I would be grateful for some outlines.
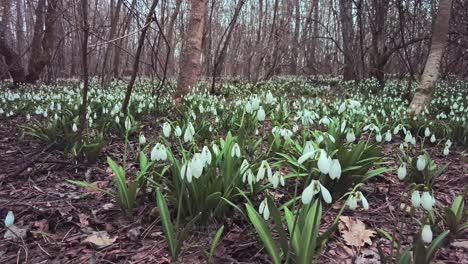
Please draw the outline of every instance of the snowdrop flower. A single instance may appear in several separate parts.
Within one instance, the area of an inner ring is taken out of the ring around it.
[[[178,126],[176,127],[174,132],[177,137],[180,137],[182,135],[182,131],[180,127]]]
[[[77,132],[78,129],[76,123],[73,123],[72,128],[72,130],[73,132]]]
[[[348,207],[352,210],[355,210],[357,207],[357,200],[355,195],[353,193],[348,199],[347,203]]]
[[[212,155],[208,147],[206,146],[204,146],[202,150],[202,157],[204,165],[210,165],[212,161]]]
[[[162,127],[163,129],[163,133],[164,137],[168,138],[170,135],[171,131],[171,127],[169,123],[165,122]]]
[[[266,103],[268,104],[272,104],[274,102],[274,98],[271,92],[269,90],[266,95]]]
[[[367,210],[369,209],[369,205],[367,200],[363,194],[361,194],[363,193],[359,191],[357,192],[356,193],[356,200],[357,200],[361,201],[363,209]]]
[[[118,115],[117,114],[115,117],[115,121],[118,125],[120,121],[120,119]]]
[[[4,223],[6,227],[10,227],[14,225],[14,221],[15,219],[14,215],[12,211],[8,211],[8,213],[4,221]]]
[[[431,134],[430,130],[427,126],[424,133],[425,137],[429,137]]]
[[[146,139],[143,133],[141,135],[140,133],[139,139],[139,143],[140,145],[144,145],[146,143]]]
[[[338,112],[339,114],[343,113],[346,109],[346,105],[344,101],[340,106]]]
[[[296,133],[299,129],[298,125],[296,124],[294,124],[292,128],[293,133]]]
[[[411,195],[411,199],[412,205],[416,208],[418,208],[421,204],[421,199],[420,192],[416,190],[414,191],[413,191]]]
[[[376,136],[376,141],[380,143],[382,140],[382,136],[379,132]]]
[[[354,131],[351,130],[347,132],[346,137],[346,141],[349,143],[354,142],[356,139],[354,132]]]
[[[245,109],[246,113],[250,113],[248,114],[252,113],[253,109],[252,111],[252,106],[250,102],[247,102],[245,106]]]
[[[314,151],[313,149],[309,151],[304,153],[301,157],[299,157],[298,161],[297,159],[298,164],[302,164],[307,160],[313,157],[314,155],[315,157],[315,149]]]
[[[385,135],[385,141],[390,142],[392,138],[392,136],[390,132],[390,130],[388,130]]]
[[[407,132],[404,139],[405,143],[411,143],[413,139],[412,135],[410,131],[408,131],[408,134]]]
[[[316,180],[312,180],[309,186],[308,186],[303,190],[301,199],[302,199],[303,204],[309,204],[312,200],[314,195],[320,192],[321,192],[322,196],[322,197],[326,203],[330,203],[332,202],[332,198],[329,191],[318,181]]]
[[[443,155],[446,156],[449,154],[449,148],[446,146],[443,151]]]
[[[217,144],[213,143],[212,149],[214,154],[217,156],[218,156],[220,152],[219,148]]]
[[[188,126],[186,130],[185,129],[184,137],[184,141],[185,143],[190,142],[193,140],[193,135],[190,128]]]
[[[327,154],[323,149],[322,151],[321,149],[320,154],[318,161],[318,167],[320,171],[324,174],[328,174],[329,173],[332,162],[331,158],[327,156]]]
[[[278,171],[276,171],[273,175],[270,181],[275,189],[277,188],[280,182],[280,180],[282,177],[281,173]],[[283,187],[284,185],[284,180],[283,178],[282,185]]]
[[[259,208],[259,213],[262,214],[264,219],[267,220],[269,219],[270,213],[268,206],[267,200],[266,198],[260,203]]]
[[[430,139],[430,142],[433,143],[436,141],[435,133],[434,135],[433,133]]]
[[[151,152],[151,160],[153,161],[157,160],[156,161],[162,160],[163,161],[167,160],[167,154],[165,146],[159,143],[157,143],[153,148]]]
[[[182,167],[181,170],[181,177],[182,181],[186,176],[188,182],[191,183],[192,179],[192,171],[190,162],[185,162]]]
[[[258,110],[257,115],[257,120],[261,122],[265,120],[265,112],[262,107]]]
[[[231,156],[234,157],[240,158],[241,154],[240,152],[240,148],[238,144],[239,143],[235,143],[231,151]]]
[[[199,178],[202,174],[203,170],[203,159],[201,155],[202,154],[196,153],[192,159],[190,165],[192,173],[192,174],[195,178]]]
[[[421,197],[421,204],[424,209],[428,211],[431,211],[434,205],[435,204],[434,199],[429,192],[423,192],[422,196]]]
[[[433,235],[431,229],[432,228],[428,225],[424,225],[424,226],[422,230],[421,237],[424,243],[431,243],[432,241]]]
[[[251,101],[252,106],[252,110],[256,111],[257,110],[259,109],[260,105],[260,99],[256,96],[254,96]]]
[[[398,168],[397,173],[399,179],[402,180],[406,177],[407,173],[406,163],[402,162],[404,163],[401,163],[400,167]]]
[[[272,176],[272,172],[271,168],[266,160],[263,160],[261,163],[261,164],[257,173],[256,181],[258,182],[264,179],[265,173],[266,173],[269,180],[271,180]]]
[[[341,166],[338,159],[333,159],[331,163],[331,165],[329,171],[329,175],[332,180],[337,179],[339,179],[341,175]]]
[[[131,128],[131,121],[129,117],[127,116],[125,120],[125,121],[124,125],[126,130],[129,131]]]
[[[425,169],[426,165],[426,159],[424,155],[419,155],[417,161],[417,168],[419,171],[423,171]]]
[[[331,121],[330,120],[327,116],[325,116],[318,122],[325,125],[326,126],[328,126],[329,125]]]

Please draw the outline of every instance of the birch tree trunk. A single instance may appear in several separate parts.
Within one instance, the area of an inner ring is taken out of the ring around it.
[[[434,27],[431,42],[431,48],[420,83],[409,107],[409,113],[413,116],[419,116],[423,111],[425,106],[429,104],[435,89],[435,83],[439,76],[440,72],[440,65],[443,53],[447,44],[447,37],[449,29],[449,23],[452,6],[452,0],[440,0],[439,8]]]
[[[182,57],[177,88],[173,96],[174,99],[178,99],[184,96],[189,91],[190,87],[195,86],[198,80],[200,72],[200,62],[202,42],[204,21],[204,17],[206,6],[206,0],[191,0],[191,7],[186,36],[187,37],[185,45],[182,52]]]

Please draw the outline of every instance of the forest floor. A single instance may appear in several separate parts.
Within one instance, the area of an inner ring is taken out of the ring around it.
[[[110,198],[97,191],[81,188],[67,182],[66,180],[87,180],[104,189],[112,184],[113,179],[103,158],[94,164],[76,164],[72,159],[65,159],[62,152],[47,150],[47,146],[31,140],[19,140],[21,132],[17,125],[25,121],[20,117],[3,121],[0,127],[0,218],[4,218],[9,210],[15,211],[16,225],[28,231],[26,239],[14,242],[0,239],[0,263],[170,263],[170,257],[160,222],[154,209],[155,200],[141,201],[132,218],[126,217]],[[254,230],[243,216],[236,213],[222,223],[212,223],[206,226],[197,226],[185,243],[180,263],[207,263],[204,251],[211,246],[211,241],[220,225],[225,224],[224,234],[214,256],[214,263],[269,263],[269,259],[261,245]],[[367,229],[374,231],[379,227],[393,233],[396,228],[391,224],[397,222],[400,199],[405,185],[398,180],[395,172],[389,172],[368,184],[365,190],[370,204],[370,210],[345,211],[344,215],[362,221]],[[373,232],[370,243],[360,248],[348,246],[340,231],[335,232],[319,258],[318,263],[380,263],[377,244],[385,251],[389,251],[389,242]],[[439,178],[435,191],[438,206],[444,207],[449,205],[455,196],[463,194],[468,182],[468,162],[463,149],[454,147],[446,158],[440,152],[435,157],[437,163],[451,162],[448,171]],[[436,263],[468,263],[468,232],[466,231],[445,245],[437,254]],[[109,156],[121,161],[123,144],[119,138],[110,139],[103,151],[103,157]],[[101,230],[103,243],[108,246],[99,249],[92,233]],[[395,158],[400,138],[384,151]],[[328,225],[334,220],[331,216],[324,219]],[[415,227],[406,237],[411,238],[416,231]],[[0,233],[2,238],[6,230],[1,226]],[[276,193],[275,197],[280,200],[283,193]],[[324,208],[333,212],[336,208]]]

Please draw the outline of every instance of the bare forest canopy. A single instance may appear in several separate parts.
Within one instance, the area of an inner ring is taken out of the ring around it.
[[[201,60],[200,75],[213,78],[234,77],[250,81],[265,80],[277,75],[343,75],[345,80],[358,80],[371,77],[383,82],[386,73],[387,78],[408,76],[417,81],[423,70],[429,53],[432,31],[440,1],[428,0],[352,0],[347,1],[329,0],[203,0],[198,1],[178,0],[88,0],[86,4],[88,16],[89,34],[87,53],[89,77],[99,77],[101,83],[105,84],[113,78],[131,76],[142,30],[147,29],[138,60],[138,76],[177,79],[183,59],[182,52],[192,36],[190,17],[192,2],[204,5],[200,9],[203,24],[201,28]],[[40,80],[48,82],[61,78],[77,78],[82,76],[82,43],[84,26],[81,0],[3,0],[0,9],[1,20],[0,49],[0,78],[6,79],[15,74],[19,81],[32,83]],[[452,75],[468,77],[468,0],[454,0],[448,35],[448,42],[442,58],[440,72],[442,78]],[[146,21],[153,2],[155,2],[154,14]]]

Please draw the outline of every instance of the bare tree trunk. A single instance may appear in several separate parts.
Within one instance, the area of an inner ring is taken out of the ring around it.
[[[191,87],[195,86],[198,80],[200,72],[200,61],[202,42],[204,21],[204,17],[206,6],[206,0],[191,0],[191,6],[189,22],[186,35],[187,38],[185,46],[182,52],[182,57],[177,88],[172,97],[176,99],[182,98],[188,92]]]
[[[168,28],[167,35],[166,35],[169,42],[170,54],[169,52],[168,61],[168,72],[173,75],[175,74],[174,55],[175,42],[174,31],[175,24],[179,13],[181,8],[182,0],[177,0],[176,2],[176,6],[174,12],[171,14]]]
[[[112,73],[113,71],[113,76],[114,78],[118,78],[120,73],[120,63],[121,52],[120,50],[127,39],[128,38],[123,38],[118,40],[117,48],[115,49],[113,63],[114,63]],[[131,15],[132,10],[135,10],[136,2],[136,0],[132,0],[130,7],[129,12],[124,20],[122,31],[122,32],[123,33],[119,34],[119,37],[126,34],[130,27],[131,18],[132,14]]]
[[[340,17],[342,32],[342,37],[344,56],[344,63],[343,76],[344,80],[355,80],[354,65],[354,47],[353,49],[354,37],[353,21],[352,12],[352,6],[353,2],[349,0],[345,0],[343,1],[339,1],[340,13]]]
[[[81,51],[82,59],[82,78],[83,82],[82,95],[82,104],[80,110],[80,121],[78,131],[78,138],[82,139],[81,138],[86,125],[86,119],[87,99],[89,82],[88,77],[88,40],[89,34],[88,11],[88,0],[81,0],[82,22],[82,26],[83,34]]]
[[[54,47],[53,47],[55,40],[55,22],[57,18],[57,0],[47,0],[47,12],[45,18],[45,24],[44,22],[45,4],[45,0],[39,0],[37,9],[36,10],[36,20],[34,28],[34,35],[32,44],[31,57],[28,68],[28,74],[25,79],[29,83],[33,83],[37,81],[44,68],[50,61]],[[43,30],[44,26],[46,30]]]
[[[295,0],[295,15],[294,36],[294,41],[292,49],[291,58],[291,74],[296,76],[297,72],[298,63],[299,51],[299,43],[300,23],[300,18],[301,20],[300,11],[300,4],[299,0]]]
[[[447,44],[447,37],[449,29],[449,24],[452,6],[452,0],[441,0],[439,6],[438,14],[435,23],[432,36],[430,53],[429,54],[421,80],[416,93],[409,107],[409,114],[415,116],[419,116],[423,111],[425,106],[429,104],[435,89],[435,83],[440,73],[440,66],[443,53]]]
[[[17,0],[16,3],[16,13],[17,17],[16,22],[17,45],[17,52],[18,54],[22,54],[24,50],[24,44],[25,38],[24,40],[23,23],[23,11],[22,2],[21,0]],[[22,63],[20,60],[19,64],[22,65]]]
[[[110,80],[111,75],[108,71],[109,57],[113,58],[115,58],[111,55],[116,52],[116,48],[114,40],[112,43],[108,44],[108,46],[105,52],[104,58],[102,66],[103,67],[102,72],[102,80],[101,85],[104,86],[108,85]],[[114,9],[111,13],[112,18],[111,19],[111,26],[109,36],[109,40],[111,41],[115,38],[117,26],[119,19],[120,15],[120,11],[122,4],[122,0],[118,0],[118,1],[115,8],[112,4],[110,8]]]
[[[135,82],[138,71],[139,65],[139,61],[142,50],[144,43],[146,34],[154,15],[154,12],[158,2],[158,0],[153,0],[153,2],[149,10],[149,12],[146,18],[145,23],[142,29],[141,28],[141,33],[138,41],[138,45],[133,64],[131,79],[130,80],[127,87],[126,93],[123,104],[122,109],[126,115],[134,83]]]

